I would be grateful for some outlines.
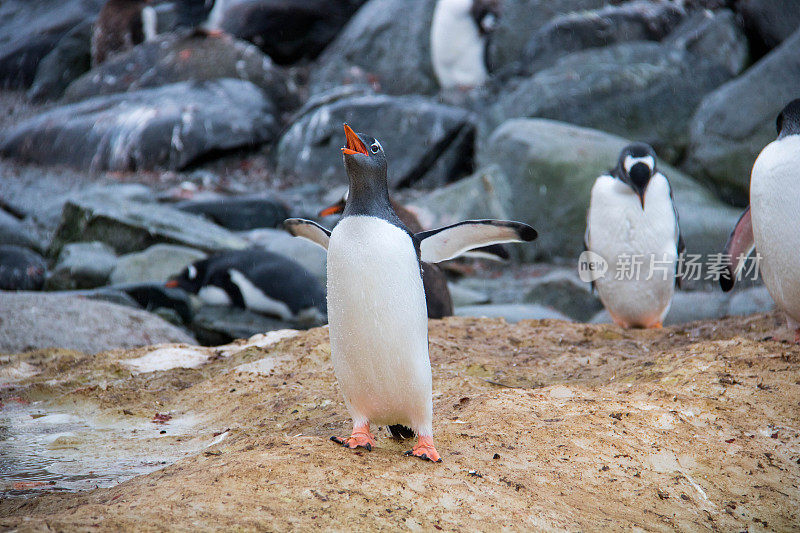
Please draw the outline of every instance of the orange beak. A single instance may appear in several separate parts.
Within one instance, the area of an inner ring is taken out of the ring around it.
[[[347,155],[354,155],[359,153],[365,155],[369,155],[366,147],[355,132],[351,129],[346,122],[343,126],[346,137],[346,146],[342,148],[342,152]]]
[[[336,214],[343,212],[345,203],[341,201],[328,207],[322,210],[318,214],[319,217],[324,217]]]
[[[165,283],[165,287],[170,288],[176,288],[180,285],[179,284],[177,280],[170,280]]]

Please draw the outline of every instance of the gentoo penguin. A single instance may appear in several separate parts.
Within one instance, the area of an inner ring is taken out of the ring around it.
[[[447,283],[447,278],[444,272],[438,265],[424,262],[421,262],[422,276],[425,294],[428,318],[437,319],[453,315],[454,308],[452,298]],[[423,228],[414,214],[402,205],[390,198],[390,203],[392,208],[406,227],[413,233],[421,232]],[[342,200],[320,211],[319,216],[326,216],[343,213],[346,203],[346,195]]]
[[[434,10],[430,34],[431,56],[434,72],[440,85],[443,89],[476,87],[484,84],[489,77],[486,62],[486,52],[489,36],[494,29],[499,15],[499,0],[438,0]]]
[[[188,266],[179,275],[167,282],[167,287],[179,287],[190,293],[197,294],[201,300],[210,305],[231,305],[278,317],[284,320],[307,319],[318,319],[325,309],[325,294],[316,279],[300,265],[287,257],[260,249],[253,248],[247,250],[222,252]]]
[[[758,156],[752,169],[750,185],[750,204],[736,225],[726,246],[724,256],[730,258],[720,282],[722,289],[727,292],[732,289],[747,256],[756,248],[760,256],[759,268],[764,282],[775,303],[786,314],[789,326],[795,331],[795,342],[800,343],[800,271],[798,267],[800,244],[800,195],[793,192],[800,182],[800,99],[795,99],[786,106],[777,117],[777,139],[766,146]]]
[[[101,9],[93,29],[91,44],[91,63],[93,67],[104,62],[114,55],[127,51],[136,45],[148,39],[152,39],[156,33],[154,12],[147,5],[151,0],[108,0]]]
[[[670,185],[666,177],[657,170],[655,152],[648,144],[634,142],[622,150],[616,167],[607,175],[600,176],[593,185],[588,213],[585,240],[586,249],[599,255],[607,262],[608,270],[604,276],[594,282],[601,300],[615,322],[622,327],[656,328],[661,326],[670,306],[674,291],[679,256],[684,250]]]
[[[307,219],[287,219],[284,227],[293,235],[303,237],[327,249],[328,311],[332,359],[335,373],[354,423],[350,438],[331,437],[334,441],[350,448],[363,447],[370,451],[376,440],[369,430],[370,423],[409,427],[419,436],[418,444],[406,454],[433,461],[441,461],[433,443],[431,369],[428,352],[426,303],[419,261],[435,263],[452,258],[469,249],[490,244],[533,240],[537,233],[529,226],[515,222],[484,220],[463,222],[443,228],[417,233],[410,232],[392,208],[388,194],[386,157],[379,141],[365,134],[357,134],[345,123],[346,146],[342,148],[345,169],[349,179],[349,194],[342,218],[331,232]]]

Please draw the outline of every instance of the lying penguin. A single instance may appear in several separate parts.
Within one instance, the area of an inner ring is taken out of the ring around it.
[[[723,291],[731,291],[747,257],[756,248],[761,258],[759,266],[764,283],[777,306],[784,311],[789,325],[795,332],[795,342],[800,343],[800,274],[797,269],[798,251],[800,247],[800,196],[793,192],[800,180],[800,99],[796,99],[786,105],[777,118],[777,139],[766,146],[758,156],[752,169],[750,185],[750,204],[737,223],[725,248],[724,257],[729,258],[719,282]]]
[[[334,441],[352,449],[362,446],[370,451],[377,442],[369,430],[370,423],[410,427],[418,436],[418,444],[406,454],[437,462],[441,460],[433,441],[432,412],[432,377],[428,352],[426,303],[421,272],[421,261],[435,263],[452,258],[469,249],[496,243],[530,241],[536,238],[536,230],[522,223],[490,220],[467,221],[443,228],[416,233],[409,232],[392,207],[388,195],[386,156],[379,141],[365,134],[357,134],[345,123],[346,146],[342,149],[345,169],[349,179],[349,192],[342,218],[331,232],[309,220],[287,219],[284,227],[294,235],[307,239],[327,249],[328,310],[332,359],[336,376],[345,398],[345,403],[353,419],[353,431],[349,438],[331,437]]]
[[[592,189],[585,236],[585,249],[604,258],[608,265],[607,274],[593,282],[599,296],[615,323],[623,327],[660,328],[669,309],[677,280],[678,259],[685,247],[680,234],[678,219],[669,182],[656,168],[656,155],[652,147],[643,143],[633,143],[622,150],[616,167],[607,175],[598,177]]]
[[[325,312],[325,293],[313,275],[291,259],[265,250],[253,248],[247,250],[222,252],[192,264],[167,283],[167,287],[179,287],[190,293],[197,294],[204,303],[211,305],[231,305],[269,315],[288,321],[320,321]]]
[[[96,66],[146,40],[152,39],[156,34],[155,12],[147,5],[151,0],[108,0],[101,9],[93,28],[91,43],[91,60],[92,66]]]
[[[499,0],[437,0],[430,29],[431,57],[434,72],[442,89],[459,88],[470,88],[483,85],[488,79],[486,56],[489,35],[494,31],[499,15]]]

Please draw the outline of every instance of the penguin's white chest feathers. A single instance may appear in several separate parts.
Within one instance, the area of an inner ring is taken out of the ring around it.
[[[369,216],[349,216],[342,219],[332,232],[328,248],[327,267],[328,310],[332,358],[336,375],[351,414],[356,422],[369,420],[376,423],[408,425],[421,434],[431,434],[432,391],[430,362],[428,356],[427,315],[424,291],[416,252],[410,234],[384,220]]]
[[[669,309],[674,290],[677,255],[678,227],[670,194],[669,183],[663,175],[656,173],[650,180],[645,195],[645,206],[643,210],[638,196],[626,184],[609,176],[600,176],[593,186],[588,221],[588,245],[590,250],[602,256],[608,263],[608,269],[604,277],[595,282],[599,296],[609,312],[616,318],[633,326],[648,327],[662,321]]]
[[[800,197],[795,192],[800,182],[800,135],[791,135],[766,145],[755,162],[751,175],[750,198],[753,233],[756,250],[761,256],[760,270],[765,284],[776,303],[796,322],[800,322],[800,233]]]
[[[436,5],[431,26],[431,58],[434,70],[440,85],[444,88],[480,86],[485,83],[488,77],[485,64],[485,39],[481,35],[470,13],[472,0],[439,0]]]

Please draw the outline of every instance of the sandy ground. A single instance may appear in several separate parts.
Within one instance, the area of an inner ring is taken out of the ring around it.
[[[501,320],[458,318],[430,322],[436,444],[445,461],[439,465],[401,456],[413,443],[392,441],[382,427],[376,450],[351,452],[329,442],[330,435],[345,435],[350,427],[331,369],[327,329],[314,329],[264,348],[208,350],[209,361],[196,367],[134,374],[124,360],[148,354],[148,349],[111,352],[94,356],[49,349],[4,359],[0,372],[17,380],[0,392],[5,402],[29,402],[149,425],[155,413],[177,420],[195,419],[191,430],[173,433],[169,419],[163,433],[136,441],[117,439],[105,445],[137,454],[180,445],[186,453],[174,464],[110,487],[82,492],[52,492],[45,486],[26,498],[7,498],[0,502],[0,528],[27,530],[357,530],[651,530],[786,531],[800,529],[800,348],[783,340],[789,335],[777,313],[649,331],[623,331],[615,326],[569,324],[557,321],[528,321],[510,326]],[[73,444],[80,454],[92,452],[92,441]]]

